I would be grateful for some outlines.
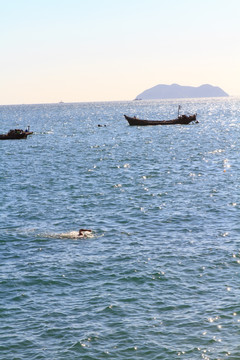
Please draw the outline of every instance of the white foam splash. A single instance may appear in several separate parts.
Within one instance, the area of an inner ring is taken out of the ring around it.
[[[79,239],[89,238],[93,238],[94,236],[92,232],[87,231],[83,232],[83,235],[81,236],[79,236],[79,232],[77,231],[71,231],[67,233],[60,233],[59,236],[61,238]]]
[[[59,239],[74,239],[78,240],[82,239],[93,238],[94,236],[95,235],[91,232],[83,232],[83,236],[79,236],[79,232],[77,231],[68,231],[70,232],[63,233],[59,233],[45,234],[45,237]]]

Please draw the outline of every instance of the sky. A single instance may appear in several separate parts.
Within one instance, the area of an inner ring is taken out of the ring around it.
[[[73,102],[132,100],[141,92],[158,84],[168,84],[177,83],[181,85],[196,86],[209,84],[220,87],[230,95],[240,95],[240,48],[239,44],[240,30],[240,0],[96,0],[0,0],[0,105],[9,104],[53,103],[60,101]]]

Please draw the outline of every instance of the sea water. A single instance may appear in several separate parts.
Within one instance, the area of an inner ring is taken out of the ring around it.
[[[0,359],[62,359],[100,360],[111,359],[162,359],[166,360],[229,359],[240,359],[240,111],[240,98],[213,98],[207,99],[86,103],[0,106],[0,133],[6,132],[11,128],[25,128],[29,125],[34,134],[25,140],[0,141]],[[198,124],[166,126],[130,127],[124,118],[124,114],[145,119],[171,119],[176,117],[179,103],[185,112],[198,114]],[[80,228],[92,229],[92,237],[80,239],[77,234]]]

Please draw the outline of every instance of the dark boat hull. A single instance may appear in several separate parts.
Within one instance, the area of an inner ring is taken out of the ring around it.
[[[182,115],[175,119],[171,120],[147,120],[139,119],[135,117],[130,117],[126,115],[124,115],[125,118],[128,122],[130,126],[138,126],[157,125],[175,125],[179,124],[182,125],[186,125],[192,122],[196,122],[196,114],[188,116],[186,115]]]
[[[4,134],[0,134],[0,140],[15,140],[27,138],[27,136],[32,134],[34,132],[29,132],[21,130],[10,130],[8,133]]]

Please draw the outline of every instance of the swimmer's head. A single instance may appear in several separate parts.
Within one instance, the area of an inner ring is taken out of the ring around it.
[[[85,231],[86,232],[90,233],[93,231],[89,229],[79,229],[79,234],[77,235],[82,236],[84,236]]]

